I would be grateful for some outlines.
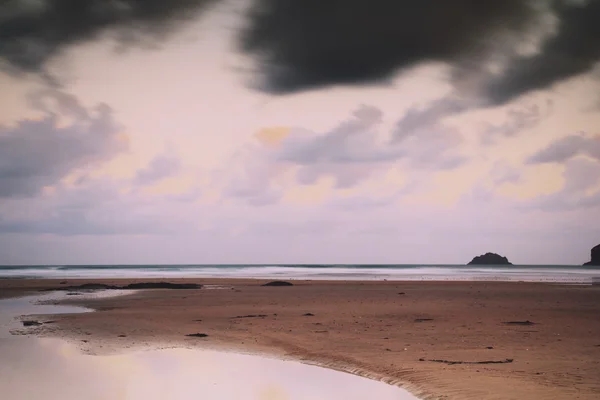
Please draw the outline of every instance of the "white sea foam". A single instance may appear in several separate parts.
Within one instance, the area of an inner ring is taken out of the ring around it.
[[[469,266],[402,266],[397,266],[226,266],[164,266],[64,267],[38,267],[12,268],[0,267],[0,277],[21,278],[171,278],[239,278],[284,279],[335,280],[404,280],[429,281],[514,281],[537,282],[554,282],[580,284],[591,284],[593,277],[600,277],[600,270],[570,266],[512,266],[508,267],[498,266],[493,267]]]

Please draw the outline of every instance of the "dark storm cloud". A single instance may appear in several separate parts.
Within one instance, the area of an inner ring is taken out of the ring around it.
[[[106,30],[112,28],[119,31],[123,40],[131,40],[137,33],[159,35],[178,25],[181,21],[190,18],[216,0],[0,0],[0,58],[8,62],[10,66],[19,70],[38,72],[42,71],[45,62],[65,47],[79,42],[94,39]]]
[[[79,104],[76,98],[65,93],[45,90],[32,98],[32,105],[46,113],[42,119],[21,120],[13,127],[0,127],[0,197],[31,196],[39,192],[44,186],[53,185],[71,172],[106,160],[126,149],[127,143],[119,139],[120,127],[113,121],[111,109],[107,105],[101,104],[93,112],[89,112]],[[50,100],[54,103],[56,109],[61,110],[60,114],[74,118],[74,122],[67,125],[60,125],[58,115],[46,104]]]
[[[242,49],[260,56],[266,80],[262,88],[274,92],[288,92],[314,86],[380,81],[389,78],[400,69],[424,61],[459,61],[462,57],[478,55],[492,35],[501,31],[513,31],[522,29],[534,14],[534,8],[525,0],[457,0],[449,1],[427,0],[345,0],[341,1],[307,0],[261,0],[250,11],[248,27],[241,35]]]
[[[250,23],[242,36],[243,50],[257,54],[262,62],[260,66],[264,79],[261,89],[273,92],[286,92],[334,84],[358,84],[387,80],[402,68],[429,61],[442,61],[454,66],[456,77],[468,75],[485,62],[506,33],[517,42],[526,41],[525,31],[538,21],[544,9],[548,9],[558,18],[557,32],[544,40],[538,52],[532,56],[514,57],[505,70],[498,76],[489,75],[482,94],[491,104],[502,104],[533,90],[546,88],[557,82],[590,71],[600,59],[600,1],[544,0],[537,2],[525,0],[503,1],[456,0],[452,1],[420,0],[371,0],[322,1],[265,0],[257,2],[249,17]]]
[[[600,0],[589,0],[584,2],[564,1],[555,0],[553,4],[559,23],[557,34],[547,39],[543,44],[539,52],[534,56],[513,60],[506,71],[489,85],[488,94],[494,103],[504,103],[523,94],[533,90],[546,88],[553,84],[574,76],[591,71],[600,59]]]
[[[502,104],[532,90],[546,88],[554,83],[590,70],[600,58],[600,1],[546,0],[282,0],[248,0],[252,3],[246,16],[245,27],[239,32],[240,48],[258,60],[259,90],[277,93],[288,93],[309,88],[340,84],[362,84],[386,81],[399,71],[423,62],[437,61],[446,62],[455,67],[455,76],[468,76],[473,68],[479,69],[492,53],[502,47],[497,45],[511,38],[516,42],[526,41],[525,34],[539,19],[543,4],[553,10],[559,22],[556,34],[547,38],[535,56],[513,58],[507,69],[498,76],[488,76],[483,95],[493,104]],[[224,0],[4,0],[0,4],[0,65],[23,71],[43,72],[46,61],[65,47],[80,42],[97,38],[106,31],[116,32],[121,40],[127,41],[147,35],[153,40],[178,27],[182,21],[197,16],[210,5]]]

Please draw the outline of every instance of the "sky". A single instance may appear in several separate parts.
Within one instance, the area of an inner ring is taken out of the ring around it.
[[[396,1],[186,0],[171,1],[23,0],[0,4],[0,264],[188,264],[335,263],[462,264],[487,251],[502,254],[515,264],[580,264],[589,260],[589,250],[600,241],[600,50],[600,1],[523,0],[457,1],[413,0]]]

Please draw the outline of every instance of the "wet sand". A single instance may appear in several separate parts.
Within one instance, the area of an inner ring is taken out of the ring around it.
[[[328,367],[400,384],[422,398],[455,399],[594,399],[600,398],[600,287],[521,283],[445,282],[295,282],[293,287],[262,287],[263,281],[241,280],[178,279],[168,281],[226,285],[227,289],[173,290],[143,290],[127,296],[93,300],[79,300],[73,295],[71,302],[98,310],[98,312],[51,317],[54,323],[24,329],[28,332],[69,339],[79,343],[85,351],[93,353],[112,353],[127,348],[162,345],[202,347],[264,353],[323,364]],[[0,280],[0,297],[14,296],[24,292],[62,286],[58,280]],[[125,285],[135,280],[68,280],[67,285],[95,282]],[[480,362],[513,360],[496,364],[475,364]],[[193,333],[203,333],[207,337],[186,337]]]
[[[10,335],[19,332],[22,320],[31,321],[31,315],[46,319],[49,314],[79,313],[94,311],[83,307],[47,304],[47,300],[54,301],[66,298],[65,292],[45,292],[41,294],[0,300],[0,390],[3,400],[25,400],[34,399],[57,400],[104,400],[117,398],[123,400],[197,400],[199,395],[204,399],[235,400],[312,400],[316,399],[341,400],[361,400],[368,398],[383,400],[414,400],[418,399],[404,390],[372,380],[332,370],[274,358],[200,349],[161,349],[134,351],[120,351],[117,355],[99,356],[82,354],[75,345],[56,338],[40,338],[33,335]],[[85,296],[125,295],[124,291],[107,290],[85,294]]]

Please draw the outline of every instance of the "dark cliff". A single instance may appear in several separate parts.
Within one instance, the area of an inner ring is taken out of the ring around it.
[[[584,264],[584,265],[589,266],[600,266],[600,244],[591,249],[591,261]]]

